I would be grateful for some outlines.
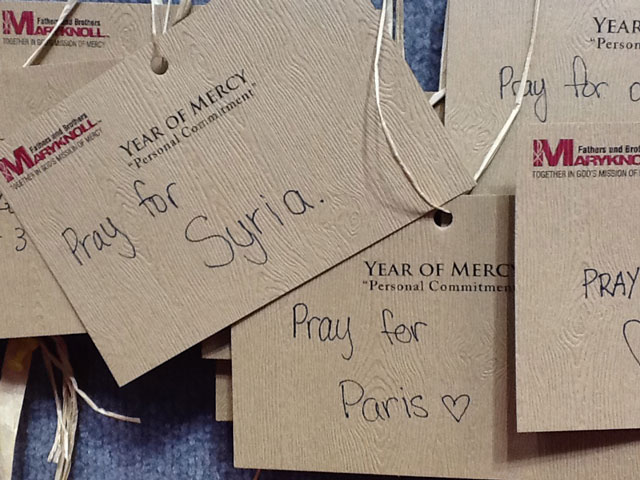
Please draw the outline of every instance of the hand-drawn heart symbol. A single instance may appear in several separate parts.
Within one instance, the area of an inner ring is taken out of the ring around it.
[[[624,324],[623,329],[623,335],[628,348],[638,365],[640,365],[640,359],[636,353],[630,341],[629,336],[633,327],[640,328],[640,320],[634,320],[629,320]],[[638,344],[640,347],[640,341]]]
[[[469,395],[463,394],[454,399],[451,395],[446,395],[442,397],[442,402],[445,407],[451,415],[459,424],[471,403],[471,399]]]

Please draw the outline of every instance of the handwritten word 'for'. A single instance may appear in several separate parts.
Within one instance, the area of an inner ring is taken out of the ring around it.
[[[292,335],[294,339],[301,338],[322,343],[343,343],[348,344],[347,351],[341,355],[344,360],[352,360],[354,352],[354,344],[351,327],[351,317],[347,315],[346,319],[333,318],[326,315],[315,315],[310,313],[308,305],[304,303],[298,303],[293,306],[292,325]],[[382,328],[381,334],[385,336],[392,347],[401,344],[420,343],[420,327],[424,328],[428,326],[426,323],[418,321],[408,326],[402,323],[397,323],[393,326],[388,325],[394,318],[393,312],[386,308],[381,311]]]

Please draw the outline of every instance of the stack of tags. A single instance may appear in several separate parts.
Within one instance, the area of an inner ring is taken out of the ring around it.
[[[0,139],[6,138],[16,127],[32,120],[113,66],[117,60],[136,50],[150,35],[148,8],[142,5],[125,3],[111,4],[84,3],[75,9],[39,61],[44,65],[25,69],[21,67],[52,29],[60,14],[61,7],[55,2],[4,2],[2,6],[3,29],[0,33],[0,82],[2,89],[0,123]],[[3,305],[3,320],[0,324],[0,338],[32,337],[81,333],[86,331],[68,301],[7,202],[5,186],[0,191],[0,249],[3,254],[3,274],[0,282],[5,298],[12,300]],[[63,69],[59,65],[74,62]]]
[[[634,478],[640,463],[640,403],[640,309],[633,308],[640,262],[628,240],[640,227],[627,204],[640,177],[640,139],[629,122],[640,118],[640,72],[635,73],[633,55],[640,50],[640,17],[632,0],[605,2],[492,1],[452,0],[448,9],[444,126],[417,82],[369,1],[301,1],[215,0],[148,44],[119,22],[123,17],[113,13],[96,23],[101,6],[82,5],[39,67],[2,71],[7,90],[0,157],[1,243],[8,259],[2,286],[9,294],[1,338],[88,332],[119,385],[127,384],[204,339],[203,357],[216,359],[216,420],[233,421],[235,465],[245,468],[486,479]],[[1,47],[26,58],[39,31],[24,6],[2,16],[14,36]],[[74,76],[56,68],[62,62],[89,60],[76,52],[101,52],[93,63],[76,63]],[[150,67],[161,55],[165,69]],[[93,40],[69,39],[83,32]],[[17,99],[30,104],[22,113]]]
[[[636,381],[640,366],[640,317],[633,303],[639,262],[630,245],[619,240],[640,230],[631,210],[607,200],[629,198],[640,173],[640,140],[629,122],[640,119],[635,107],[640,97],[639,75],[630,64],[640,45],[640,21],[633,1],[608,3],[492,1],[488,4],[461,0],[449,2],[445,125],[470,172],[477,172],[514,107],[535,19],[538,27],[522,112],[472,194],[445,205],[453,219],[440,212],[424,218],[232,327],[233,389],[226,363],[216,372],[217,404],[234,423],[234,456],[238,467],[463,478],[528,479],[637,478],[639,446]]]

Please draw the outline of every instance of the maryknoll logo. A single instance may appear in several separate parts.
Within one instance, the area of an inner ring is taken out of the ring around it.
[[[602,147],[586,146],[580,145],[576,147],[574,139],[561,139],[554,147],[547,139],[538,139],[533,141],[533,167],[556,167],[560,165],[565,167],[586,166],[640,166],[640,157],[638,146],[620,146]]]
[[[46,36],[51,32],[56,22],[54,18],[46,25],[41,24],[35,22],[36,16],[34,11],[28,11],[16,12],[12,10],[2,10],[2,31],[4,35]],[[69,24],[64,24],[60,26],[55,35],[58,36],[96,38],[109,38],[108,34],[102,34],[99,26],[92,25],[100,22],[77,20],[74,25],[72,20],[68,20]]]
[[[68,131],[57,139],[52,141],[48,138],[46,143],[38,145],[38,149],[36,153],[32,155],[23,145],[13,151],[12,160],[8,158],[0,158],[0,171],[8,184],[21,176],[27,173],[48,157],[53,155],[59,152],[71,142],[78,139],[96,127],[96,123],[93,123],[89,118],[82,122]]]
[[[534,158],[534,167],[541,167],[545,166],[545,159],[548,166],[554,167],[557,166],[561,159],[564,166],[569,166],[573,165],[574,147],[574,140],[566,139],[561,139],[553,151],[548,140],[534,140],[533,146]]]

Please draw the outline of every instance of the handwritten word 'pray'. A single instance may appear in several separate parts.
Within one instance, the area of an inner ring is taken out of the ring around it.
[[[106,217],[106,221],[99,224],[97,228],[90,233],[80,237],[74,228],[70,227],[66,228],[61,234],[66,243],[71,254],[80,266],[83,266],[86,261],[90,260],[97,254],[105,250],[119,246],[118,255],[124,258],[131,259],[136,258],[137,253],[136,248],[131,239],[124,231],[117,227],[110,217]]]
[[[635,285],[640,275],[640,267],[632,271],[619,271],[614,273],[602,272],[593,268],[583,269],[584,280],[582,286],[584,290],[584,296],[587,300],[591,291],[592,296],[601,297],[599,298],[622,296],[631,299],[634,292]]]
[[[593,99],[598,100],[604,98],[605,89],[610,87],[609,82],[594,80],[592,75],[584,58],[576,54],[572,59],[568,81],[563,86],[572,92],[572,96],[578,99]],[[547,122],[548,116],[550,93],[552,85],[548,80],[543,77],[535,80],[527,80],[524,86],[524,97],[535,97],[534,106],[534,114],[541,123]],[[501,100],[515,97],[522,86],[522,80],[515,78],[515,71],[513,66],[507,65],[500,68],[498,75],[499,95]],[[630,86],[630,96],[632,101],[640,101],[640,82]]]
[[[309,314],[309,307],[304,303],[297,303],[293,308],[293,339],[297,338],[301,335],[305,336],[309,340],[316,338],[321,342],[334,342],[347,341],[349,345],[347,354],[342,353],[342,359],[349,360],[353,357],[354,349],[353,340],[351,334],[351,318],[346,316],[346,320],[337,319],[333,319],[328,316],[317,316]]]

